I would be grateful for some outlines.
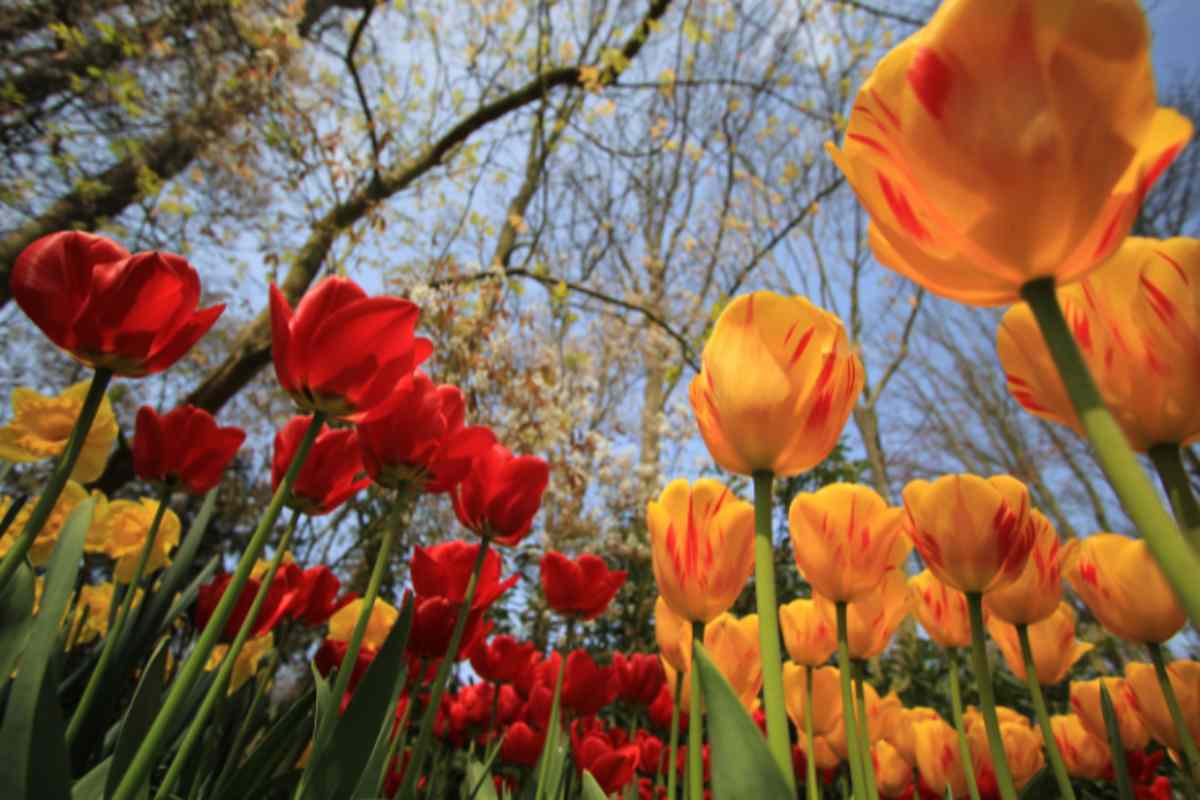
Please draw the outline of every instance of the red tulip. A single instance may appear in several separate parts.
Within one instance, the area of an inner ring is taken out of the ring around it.
[[[473,567],[481,545],[456,540],[426,548],[416,546],[412,557],[411,572],[414,591],[420,597],[441,596],[455,603],[463,603]],[[516,583],[518,576],[512,576],[504,581],[500,581],[501,560],[499,554],[492,549],[484,557],[472,602],[472,609],[482,609],[488,606],[504,592]]]
[[[504,761],[521,766],[534,767],[539,760],[545,739],[545,730],[536,730],[525,723],[518,721],[509,726],[506,731],[500,749],[500,756]]]
[[[320,674],[327,677],[335,670],[340,669],[343,660],[348,649],[348,643],[344,641],[325,639],[314,656],[314,664]],[[377,652],[374,648],[364,643],[361,647],[355,664],[352,670],[347,693],[352,693],[376,656]]]
[[[101,236],[66,230],[40,238],[25,249],[13,264],[10,280],[11,295],[31,320],[55,343],[83,363],[129,377],[138,377],[164,370],[181,358],[208,330],[224,310],[223,304],[197,311],[201,288],[195,269],[181,256],[153,251],[131,255],[119,245]]]
[[[520,713],[520,718],[540,730],[545,730],[548,726],[553,707],[554,694],[551,687],[543,684],[538,684],[532,688],[524,706]]]
[[[607,732],[581,724],[585,720],[576,720],[571,727],[572,747],[578,769],[590,771],[606,795],[618,792],[633,779],[638,760],[639,752],[637,745],[617,744],[613,741],[613,735],[622,733],[614,730]]]
[[[478,675],[485,680],[500,683],[514,683],[519,673],[529,665],[535,650],[533,643],[519,641],[513,637],[506,634],[494,636],[489,645],[482,640],[476,642],[470,653],[470,660],[473,668]]]
[[[639,750],[637,769],[644,774],[651,776],[658,774],[665,766],[664,762],[668,752],[665,747],[662,740],[647,731],[639,729],[636,733],[635,742]]]
[[[190,493],[205,494],[219,483],[223,472],[235,455],[245,438],[245,432],[237,427],[220,428],[208,411],[189,405],[183,405],[160,417],[151,406],[142,406],[137,413],[133,451],[134,471],[141,479],[157,481],[180,481]]]
[[[355,431],[351,429],[331,429],[323,425],[292,487],[289,505],[309,515],[317,516],[331,512],[353,495],[370,484],[370,479],[355,479],[363,471]],[[298,416],[291,419],[287,425],[276,434],[272,467],[272,488],[278,488],[312,420],[312,416]]]
[[[658,730],[669,731],[674,708],[673,689],[669,684],[664,683],[653,702],[647,708],[648,719]],[[679,725],[681,730],[686,730],[688,721],[686,712],[681,709]]]
[[[617,688],[613,680],[613,670],[611,666],[600,668],[586,650],[574,650],[567,656],[561,698],[562,705],[582,716],[595,714],[615,699]]]
[[[273,358],[279,383],[301,408],[360,423],[387,412],[386,402],[396,384],[408,375],[432,353],[432,344],[426,339],[413,337],[420,310],[410,301],[392,297],[369,297],[353,280],[331,276],[319,282],[300,300],[294,314],[282,292],[272,284],[270,294]]]
[[[496,444],[473,460],[470,474],[453,491],[453,504],[458,518],[465,527],[502,545],[516,545],[529,531],[549,478],[549,466],[544,460],[534,456],[515,456],[501,445]]]
[[[464,427],[465,405],[461,390],[451,385],[436,385],[418,369],[398,382],[386,403],[387,413],[359,426],[359,441],[365,466],[372,479],[380,485],[397,488],[410,482],[428,493],[448,492],[466,477],[475,458],[495,443],[495,436],[488,428],[480,426]]]
[[[339,597],[340,581],[326,565],[320,565],[303,571],[299,579],[299,584],[289,613],[292,617],[310,627],[317,627],[326,623],[335,612],[358,597],[356,593],[350,592]]]
[[[666,683],[666,675],[659,657],[653,654],[635,653],[628,656],[616,651],[613,655],[612,666],[617,676],[618,694],[621,699],[631,704],[648,707],[655,702]]]
[[[595,555],[583,554],[574,562],[558,551],[546,551],[540,563],[541,584],[548,604],[553,610],[587,620],[593,619],[603,613],[629,574],[624,571],[610,571],[604,561]]]
[[[300,569],[293,564],[283,564],[277,570],[266,598],[251,629],[250,638],[258,637],[273,629],[275,625],[289,610],[299,587]],[[199,589],[193,613],[193,620],[198,629],[204,629],[232,580],[232,574],[220,573]],[[223,640],[230,641],[235,637],[248,614],[261,585],[260,579],[250,577],[244,586],[221,634]]]

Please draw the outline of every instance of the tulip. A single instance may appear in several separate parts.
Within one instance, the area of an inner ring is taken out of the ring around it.
[[[273,629],[276,623],[292,610],[293,603],[299,591],[302,573],[294,564],[290,564],[275,573],[266,597],[249,633],[250,638],[261,636]],[[222,573],[200,587],[193,612],[193,620],[197,630],[203,630],[230,584],[233,575]],[[222,639],[232,641],[240,629],[248,614],[261,585],[261,578],[253,574],[241,591],[233,610],[222,631]]]
[[[114,560],[114,581],[128,583],[133,579],[140,558],[161,503],[149,498],[143,498],[139,501],[119,500],[109,502],[98,512],[88,533],[85,545],[86,551],[103,553]],[[146,573],[151,573],[167,565],[170,560],[167,554],[180,542],[181,526],[179,517],[167,508],[162,518],[144,567]]]
[[[323,425],[293,484],[288,505],[308,515],[317,516],[330,513],[360,490],[370,485],[370,480],[357,477],[363,470],[357,444],[357,433],[351,429],[331,429]],[[309,416],[294,417],[275,435],[272,465],[272,487],[278,488],[300,445],[313,418]]]
[[[81,485],[73,481],[68,481],[46,520],[28,550],[28,557],[33,566],[42,567],[48,563],[56,545],[63,526],[77,506],[88,498],[88,493]],[[41,498],[37,497],[24,504],[6,531],[0,535],[0,554],[8,554],[13,547],[19,532],[25,528],[33,508]],[[13,503],[13,498],[0,496],[0,519],[8,513]],[[88,537],[92,544],[90,551],[103,552],[102,543],[89,531]],[[93,515],[93,530],[102,507],[98,506]]]
[[[220,428],[208,411],[184,404],[161,417],[149,406],[141,407],[137,415],[133,451],[134,472],[144,480],[169,482],[178,481],[192,494],[205,494],[220,482],[222,473],[235,456],[246,436],[245,431],[235,427]]]
[[[913,735],[915,746],[916,765],[923,781],[937,796],[944,797],[948,793],[956,799],[968,794],[966,771],[973,769],[972,765],[964,763],[958,743],[958,735],[954,729],[941,719],[916,722],[913,726]]]
[[[927,569],[907,581],[912,605],[918,619],[927,634],[939,645],[946,648],[969,647],[972,642],[967,600],[963,593],[943,583]]]
[[[472,571],[482,545],[452,541],[428,548],[416,547],[412,556],[411,573],[415,595],[414,620],[407,648],[411,654],[427,658],[440,658],[445,654],[472,576]],[[517,575],[500,581],[501,559],[495,551],[487,551],[482,561],[458,650],[452,656],[456,661],[466,657],[482,632],[482,614],[497,598],[516,583]]]
[[[812,669],[812,727],[814,736],[828,736],[834,733],[842,717],[842,707],[839,694],[840,676],[837,667],[830,666]],[[807,668],[792,662],[785,662],[783,669],[786,707],[788,714],[798,731],[804,732],[808,723],[809,708],[808,703]]]
[[[881,715],[879,730],[881,740],[887,741],[908,764],[916,766],[916,750],[915,727],[918,722],[940,720],[940,716],[933,708],[919,707],[906,708],[886,708]]]
[[[297,580],[298,585],[288,613],[295,619],[310,627],[317,627],[326,623],[333,614],[355,599],[353,593],[338,597],[340,582],[327,566],[321,565],[304,570],[299,576]]]
[[[571,743],[577,767],[581,772],[585,770],[591,773],[606,796],[616,793],[632,780],[637,766],[639,753],[637,745],[618,744],[604,731],[576,732],[582,720],[577,720],[571,727]]]
[[[886,648],[895,633],[910,611],[910,598],[904,573],[899,570],[891,570],[872,592],[858,601],[847,604],[847,644],[850,657],[863,660],[876,657]],[[817,595],[814,600],[831,625],[835,624],[835,604],[823,597]]]
[[[613,670],[611,666],[601,667],[597,665],[590,654],[584,650],[573,650],[567,657],[564,669],[561,700],[563,706],[584,717],[596,714],[615,699],[617,686],[613,680]]]
[[[467,477],[474,459],[496,443],[492,430],[482,426],[465,426],[465,403],[461,390],[451,385],[435,385],[420,369],[398,381],[386,403],[387,412],[375,419],[360,424],[358,440],[367,472],[378,485],[400,488],[411,484],[427,493],[446,493]]]
[[[515,546],[528,534],[549,480],[549,464],[536,456],[516,456],[498,443],[474,457],[469,474],[452,492],[454,510],[460,522],[469,529],[502,545]]]
[[[535,652],[533,643],[519,641],[505,633],[493,637],[489,645],[480,639],[471,650],[469,657],[474,670],[482,679],[498,683],[516,683],[519,674],[525,670]]]
[[[1088,730],[1076,714],[1052,716],[1051,723],[1056,743],[1062,755],[1069,774],[1075,777],[1095,780],[1112,776],[1112,759],[1105,738],[1097,736]]]
[[[1022,789],[1045,764],[1040,735],[1035,731],[1027,718],[1011,709],[997,707],[1006,761],[1017,789]],[[981,785],[994,785],[996,779],[983,718],[972,708],[966,715],[967,735],[970,742],[973,762]]]
[[[663,597],[659,596],[656,600],[655,609],[655,629],[656,639],[663,662],[677,672],[684,673],[690,670],[692,638],[692,632],[690,623],[673,612]]]
[[[714,663],[728,681],[734,693],[748,710],[753,709],[763,682],[762,662],[759,656],[759,640],[758,617],[754,613],[738,619],[727,612],[710,621],[705,627],[703,636],[705,649]]]
[[[263,659],[274,650],[274,633],[268,632],[262,635],[247,640],[237,654],[228,685],[227,694],[232,695],[254,676]],[[230,645],[220,644],[214,648],[205,666],[206,671],[216,670],[224,660]]]
[[[388,411],[386,402],[397,383],[410,374],[433,352],[429,340],[413,337],[420,310],[410,301],[391,297],[369,297],[354,281],[333,275],[317,283],[301,299],[294,313],[283,293],[273,283],[270,292],[272,352],[278,383],[302,409],[357,423],[370,421]]]
[[[801,598],[780,607],[779,616],[785,647],[792,661],[807,666],[819,666],[825,663],[837,648],[836,631],[824,608],[814,600]]]
[[[647,512],[647,525],[650,535],[653,571],[661,596],[676,614],[690,621],[706,622],[731,608],[753,568],[754,509],[716,481],[702,478],[689,487],[687,480],[679,479],[670,483],[656,500],[649,501]]]
[[[602,559],[594,555],[584,554],[574,561],[555,550],[545,552],[540,565],[541,584],[548,604],[555,611],[585,620],[594,619],[604,612],[617,592],[624,583],[628,573],[624,571],[610,570]]]
[[[873,743],[871,750],[872,764],[878,790],[883,798],[897,798],[909,796],[912,786],[912,766],[902,758],[896,749],[884,739]]]
[[[223,304],[196,311],[201,289],[196,271],[184,258],[170,253],[144,252],[132,255],[110,240],[83,232],[63,231],[40,238],[24,250],[13,265],[9,280],[13,298],[30,319],[56,344],[84,364],[128,377],[139,377],[165,370],[179,360],[208,330],[224,310]]]
[[[1074,664],[1085,654],[1093,649],[1093,645],[1075,639],[1075,613],[1070,604],[1063,601],[1052,615],[1041,621],[1027,626],[1038,684],[1049,686],[1062,682]],[[993,615],[987,622],[988,631],[998,646],[1011,672],[1022,680],[1026,680],[1026,670],[1016,627]]]
[[[985,608],[1000,619],[1013,625],[1023,624],[1031,625],[1047,618],[1059,607],[1062,595],[1062,564],[1065,551],[1052,524],[1045,516],[1035,509],[1030,510],[1030,522],[1033,529],[1033,545],[1023,570],[1013,582],[988,592],[984,599]]]
[[[1071,541],[1065,559],[1065,574],[1073,589],[1107,630],[1126,641],[1142,643],[1160,643],[1168,640],[1183,627],[1187,619],[1178,599],[1143,540],[1138,540],[1111,533],[1097,533],[1083,540]]]
[[[853,708],[857,721],[864,716],[864,708],[867,725],[865,731],[856,727],[857,735],[862,736],[868,754],[870,743],[881,740],[883,731],[882,727],[879,723],[882,710],[882,701],[875,689],[856,675],[854,681],[856,691],[853,700]],[[829,735],[829,741],[841,759],[848,760],[850,743],[846,737],[845,716],[843,712],[838,723]],[[834,674],[840,680],[841,675]],[[814,690],[817,685],[814,679]]]
[[[545,731],[532,728],[524,722],[518,720],[507,728],[499,752],[500,758],[505,761],[519,766],[532,767],[536,765],[543,749],[545,737]]]
[[[382,647],[399,616],[399,611],[384,600],[376,600],[372,606],[369,618],[362,639],[362,645],[376,651]],[[329,618],[327,640],[340,642],[349,642],[354,628],[364,604],[360,598],[344,606]]]
[[[91,385],[90,379],[72,385],[57,396],[47,396],[27,387],[16,387],[11,394],[13,416],[9,423],[0,429],[0,458],[15,463],[42,461],[62,454],[78,418]],[[118,428],[111,404],[106,394],[102,399],[84,441],[78,458],[69,476],[71,480],[86,483],[94,481],[102,474],[118,432]]]
[[[701,434],[714,460],[726,471],[747,475],[766,470],[780,477],[807,471],[825,459],[836,444],[864,382],[862,363],[852,349],[840,320],[801,297],[784,297],[767,291],[737,297],[723,310],[704,348],[701,372],[691,381],[689,395]]]
[[[666,682],[666,676],[659,658],[651,654],[641,653],[624,654],[614,651],[612,665],[617,678],[618,695],[622,700],[633,705],[648,706],[655,701]]]
[[[86,584],[81,587],[76,601],[69,634],[67,635],[68,649],[72,649],[76,646],[86,644],[107,635],[109,628],[109,620],[114,592],[114,585],[111,581],[95,585]],[[134,599],[135,604],[141,599],[142,591],[138,590]]]
[[[1033,530],[1029,522],[1029,498],[1025,486],[1009,476],[997,476],[986,479],[965,474],[944,476],[931,483],[923,480],[911,481],[903,491],[904,503],[909,516],[913,543],[929,568],[942,582],[965,593],[985,593],[1010,583],[1021,574],[1033,543]]]
[[[1001,4],[958,0],[943,4],[929,23],[883,58],[860,89],[851,113],[842,150],[828,149],[871,217],[870,243],[879,261],[937,294],[974,305],[998,305],[1017,301],[1022,286],[1043,277],[1068,285],[1103,263],[1123,240],[1137,216],[1142,197],[1191,136],[1191,124],[1178,113],[1157,106],[1149,56],[1149,30],[1140,4],[1127,0],[1105,4],[1101,13],[1090,4]]]
[[[1134,706],[1152,737],[1164,746],[1177,752],[1184,752],[1185,746],[1180,731],[1175,725],[1160,683],[1151,664],[1130,662],[1125,665],[1125,680]],[[1192,660],[1178,660],[1166,665],[1166,671],[1188,731],[1193,743],[1200,742],[1200,662]]]
[[[1111,699],[1123,747],[1128,751],[1139,751],[1145,748],[1149,741],[1150,735],[1139,713],[1133,693],[1123,678],[1103,678],[1084,681],[1074,681],[1070,683],[1069,696],[1071,709],[1091,734],[1107,742],[1107,732],[1101,708],[1100,687],[1102,680]]]
[[[837,483],[826,486],[814,493],[799,493],[792,501],[788,516],[795,560],[800,571],[816,593],[834,602],[850,602],[864,598],[880,584],[887,572],[895,568],[895,549],[907,552],[901,528],[904,522],[904,509],[890,507],[877,493],[865,486]]]

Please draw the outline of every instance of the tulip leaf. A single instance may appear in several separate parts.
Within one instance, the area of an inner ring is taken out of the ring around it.
[[[1102,712],[1106,728],[1110,753],[1114,754],[1112,761],[1115,780],[1121,800],[1133,800],[1134,795],[1128,768],[1127,759],[1122,755],[1126,752],[1123,745],[1119,727],[1109,693],[1103,680],[1100,680],[1100,697]]]
[[[494,753],[492,758],[483,763],[472,759],[468,762],[465,772],[465,777],[460,794],[462,800],[499,800],[490,770],[490,765],[494,757]]]
[[[216,786],[210,796],[214,800],[239,800],[245,797],[257,796],[284,763],[294,763],[305,743],[311,739],[312,726],[304,724],[312,709],[316,692],[310,691],[296,701],[282,713],[242,764]]]
[[[111,797],[151,726],[157,713],[161,709],[162,692],[165,682],[166,665],[169,657],[169,638],[164,637],[159,643],[140,679],[128,710],[122,723],[105,789],[105,797]],[[144,790],[148,791],[148,786],[143,786]]]
[[[21,563],[8,583],[0,591],[0,686],[7,682],[26,644],[33,622],[33,609],[35,593],[35,577],[31,568],[25,563]]]
[[[71,767],[65,740],[65,722],[57,694],[60,646],[58,631],[72,593],[81,564],[85,537],[91,523],[96,500],[88,499],[79,504],[64,524],[49,563],[39,609],[34,617],[27,646],[22,656],[0,727],[0,783],[8,797],[39,797],[43,800],[67,800],[70,796]]]
[[[105,759],[73,784],[71,790],[71,800],[100,800],[104,797],[105,787],[113,761],[111,757]]]
[[[693,663],[697,664],[708,718],[713,796],[722,800],[761,800],[765,798],[788,797],[793,795],[770,752],[765,739],[718,668],[713,664],[702,644],[695,642],[693,652]]]
[[[584,770],[582,777],[582,788],[581,797],[585,800],[607,800],[607,796],[590,771]]]
[[[413,617],[413,604],[410,600],[405,605],[397,621],[353,693],[345,714],[336,715],[341,698],[328,697],[327,701],[332,707],[329,719],[319,721],[317,738],[325,743],[323,747],[315,747],[312,755],[311,770],[305,785],[305,796],[313,798],[332,798],[351,797],[372,755],[381,727],[393,725],[396,704],[407,670],[407,662],[404,656]],[[320,735],[320,725],[332,725],[327,738]]]

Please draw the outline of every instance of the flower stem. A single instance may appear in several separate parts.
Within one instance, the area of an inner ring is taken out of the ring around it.
[[[157,715],[114,792],[112,800],[132,800],[149,777],[159,753],[168,744],[167,733],[176,716],[181,712],[189,694],[227,622],[258,558],[296,478],[324,422],[324,413],[316,412],[283,479],[262,516],[239,562],[231,581],[191,652],[180,668]]]
[[[960,759],[971,800],[980,800],[980,795],[976,780],[969,743],[966,736],[960,687],[959,671],[959,649],[951,646],[947,650],[949,665],[949,679],[952,716],[958,739]]]
[[[411,761],[405,771],[404,780],[396,797],[406,800],[415,796],[416,786],[431,739],[433,726],[451,666],[456,661],[463,634],[475,595],[480,573],[491,542],[490,537],[484,537],[479,547],[474,565],[445,655],[441,659],[431,690],[429,702],[424,711],[418,735],[412,753]]]
[[[1188,774],[1191,796],[1195,796],[1195,782],[1200,782],[1200,753],[1181,710],[1175,690],[1170,681],[1162,646],[1157,643],[1147,643],[1155,669],[1156,674],[1175,728],[1181,740],[1184,771]]]
[[[790,789],[795,791],[795,780],[791,762],[790,739],[785,707],[782,677],[782,664],[775,579],[772,522],[772,493],[773,473],[761,470],[753,474],[755,518],[755,586],[763,680],[763,692],[767,725],[768,746]]]
[[[672,712],[669,747],[669,757],[667,767],[667,800],[676,800],[677,760],[679,737],[680,707],[683,679],[683,675],[677,675],[674,690],[674,702]]]
[[[1164,489],[1168,495],[1177,523],[1189,542],[1193,550],[1200,551],[1200,507],[1192,490],[1191,483],[1181,459],[1181,449],[1177,443],[1164,443],[1149,447],[1148,454],[1157,472]]]
[[[848,625],[847,602],[835,602],[838,645],[837,654],[841,691],[843,723],[845,730],[852,785],[852,795],[855,800],[864,800],[865,785],[858,742],[851,684],[851,667],[848,646]]]
[[[813,669],[812,665],[805,665],[805,686],[806,690],[805,705],[806,767],[806,782],[807,800],[821,800],[821,793],[818,780],[815,757],[815,739],[813,729]]]
[[[1026,624],[1018,624],[1016,627],[1021,649],[1026,677],[1026,681],[1044,741],[1046,754],[1057,782],[1061,798],[1065,800],[1075,800],[1075,795],[1064,763],[1054,735],[1036,671],[1036,667]]]
[[[1103,679],[1100,682],[1100,697],[1102,713],[1104,719],[1112,761],[1115,780],[1121,800],[1134,800],[1134,794],[1128,768],[1128,758],[1121,737],[1119,727],[1109,693]]]
[[[552,702],[550,718],[548,724],[542,752],[538,765],[538,772],[535,790],[535,800],[541,800],[549,790],[546,785],[549,767],[549,762],[556,749],[558,737],[561,731],[560,718],[561,696],[564,679],[566,659],[560,656],[560,665],[557,676]]]
[[[856,722],[858,729],[859,756],[861,760],[866,789],[866,793],[871,800],[878,800],[878,792],[875,780],[874,769],[871,753],[870,735],[864,685],[864,667],[862,661],[856,659],[853,663],[857,705]]]
[[[154,796],[156,800],[164,800],[171,796],[171,792],[196,744],[200,741],[208,720],[218,703],[225,695],[227,686],[239,655],[269,594],[272,583],[298,521],[300,511],[294,510],[290,522],[279,542],[249,610],[221,663],[217,677],[209,687],[197,712],[193,718],[164,778]]]
[[[982,611],[982,592],[967,592],[967,596],[972,634],[972,660],[983,713],[993,768],[1001,797],[1005,800],[1016,800],[1017,792],[1007,763],[1002,737],[996,712],[992,680],[986,652],[986,634],[984,629]]]
[[[167,508],[172,489],[169,484],[163,490],[132,578],[128,585],[117,613],[107,633],[98,659],[92,670],[80,700],[73,711],[67,730],[66,739],[69,747],[73,745],[79,734],[84,722],[94,703],[110,661],[115,651],[115,646],[132,611],[133,602]]]
[[[26,555],[44,526],[71,474],[113,374],[109,369],[97,368],[72,431],[51,475],[27,521],[24,528],[0,563],[0,591],[4,588]]]
[[[1135,457],[1122,431],[1106,408],[1067,325],[1057,300],[1052,279],[1046,278],[1027,283],[1020,291],[1036,318],[1044,339],[1102,469],[1119,498],[1126,512],[1144,539],[1194,624],[1200,625],[1200,584],[1194,580],[1200,572],[1200,554],[1187,544],[1171,517],[1162,506],[1154,489]]]
[[[703,777],[703,737],[702,688],[699,672],[693,659],[689,673],[690,677],[689,727],[688,736],[688,793],[690,800],[704,800]],[[703,642],[704,623],[692,621],[693,644]]]

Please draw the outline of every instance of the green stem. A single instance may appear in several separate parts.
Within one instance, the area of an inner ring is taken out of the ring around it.
[[[275,492],[240,560],[230,583],[191,652],[182,665],[159,711],[119,784],[111,800],[132,800],[149,777],[159,753],[168,744],[167,733],[176,716],[181,713],[190,690],[199,677],[228,620],[258,558],[296,478],[324,422],[324,414],[317,411],[282,481]]]
[[[791,763],[790,739],[782,679],[782,664],[775,578],[772,521],[772,492],[773,474],[769,471],[761,470],[754,473],[755,541],[755,583],[757,612],[759,623],[760,651],[763,675],[763,691],[767,728],[768,746],[790,789],[795,792],[795,779]]]
[[[1193,550],[1200,551],[1200,507],[1192,490],[1191,482],[1182,462],[1180,445],[1173,443],[1163,443],[1149,447],[1148,454],[1156,470],[1170,501],[1177,523],[1189,542]]]
[[[690,672],[690,698],[687,764],[688,770],[688,795],[691,800],[704,800],[703,783],[703,735],[702,690],[700,676],[693,656]],[[693,644],[703,642],[704,623],[692,621]]]
[[[97,368],[74,426],[62,453],[24,528],[0,563],[0,591],[4,588],[30,549],[52,512],[62,491],[69,479],[113,374],[109,369]]]
[[[270,589],[300,515],[299,510],[294,510],[289,524],[282,536],[249,610],[222,661],[216,678],[207,690],[200,707],[189,726],[187,732],[154,796],[156,800],[164,800],[171,796],[171,792],[195,746],[200,740],[209,718],[220,700],[225,697],[227,686],[239,655],[269,594]]]
[[[848,647],[848,606],[845,601],[835,602],[838,645],[837,656],[841,690],[843,723],[845,730],[848,760],[850,765],[852,788],[852,797],[856,800],[863,800],[866,785],[862,772],[861,753],[858,746],[857,726],[854,711],[854,705],[851,687],[851,666]]]
[[[475,562],[446,652],[442,658],[431,689],[430,700],[424,712],[410,763],[405,772],[403,783],[397,795],[402,800],[415,797],[416,783],[423,768],[423,764],[432,736],[433,725],[451,666],[456,662],[458,650],[475,595],[479,577],[490,543],[490,538],[485,536],[480,544]]]
[[[966,734],[961,695],[959,673],[960,669],[958,648],[950,647],[947,651],[949,666],[949,677],[952,717],[958,740],[960,760],[971,800],[981,800],[973,765],[973,761],[969,744]]]
[[[1174,725],[1182,743],[1183,771],[1187,776],[1190,791],[1188,796],[1195,797],[1196,793],[1195,782],[1200,782],[1200,753],[1181,710],[1175,690],[1170,681],[1162,646],[1157,643],[1147,643],[1149,649],[1157,677]]]
[[[256,683],[254,697],[235,738],[232,746],[226,752],[227,757],[212,786],[212,797],[217,795],[235,769],[241,764],[246,745],[252,732],[252,726],[256,727],[259,720],[258,716],[263,706],[267,702],[270,685],[279,662],[278,648],[270,654],[267,667],[259,672],[259,677]]]
[[[967,592],[972,634],[972,660],[983,713],[993,768],[996,777],[998,789],[1003,800],[1016,800],[1017,792],[1008,766],[998,719],[996,712],[992,680],[986,652],[986,637],[982,614],[982,592]]]
[[[821,800],[821,793],[818,780],[815,756],[815,738],[813,730],[813,676],[814,670],[811,665],[805,665],[805,682],[806,686],[805,709],[806,763],[806,792],[807,800]]]
[[[115,646],[132,611],[133,602],[157,537],[158,532],[167,509],[172,490],[169,484],[163,488],[155,514],[153,518],[131,580],[128,584],[116,615],[110,625],[97,661],[90,675],[82,696],[72,714],[66,734],[68,746],[73,746],[94,703],[111,659],[115,651]]]
[[[1160,502],[1154,488],[1139,464],[1122,431],[1107,410],[1065,321],[1054,290],[1053,279],[1034,280],[1022,287],[1021,293],[1033,312],[1080,421],[1094,450],[1101,467],[1129,516],[1172,586],[1193,623],[1200,626],[1200,584],[1194,580],[1200,573],[1200,554],[1190,546]]]
[[[669,757],[667,767],[667,800],[676,800],[677,760],[679,738],[680,706],[683,681],[683,674],[678,674],[675,681],[669,748]]]
[[[535,800],[541,800],[548,790],[546,784],[550,760],[557,747],[557,738],[561,731],[561,727],[559,721],[562,689],[564,680],[566,659],[560,656],[560,667],[558,671],[552,702],[551,714],[547,726],[546,735],[542,752],[538,766],[538,772],[535,790]]]
[[[1043,736],[1046,753],[1059,788],[1060,797],[1066,800],[1076,800],[1073,788],[1054,735],[1038,678],[1031,645],[1026,624],[1018,624],[1016,627],[1020,644],[1026,676],[1026,683],[1030,693],[1038,722]]]
[[[383,787],[390,768],[398,752],[402,752],[404,744],[407,738],[409,720],[414,703],[413,699],[410,695],[400,720],[396,727],[396,731],[390,742],[384,762],[384,769],[380,772],[375,788],[375,795],[383,796]],[[418,674],[422,674],[424,670],[424,659],[422,662]]]
[[[1118,724],[1113,706],[1105,682],[1100,680],[1100,698],[1102,713],[1104,719],[1113,766],[1115,780],[1118,790],[1118,794],[1121,800],[1134,800],[1134,794],[1128,768],[1127,754],[1122,741]]]
[[[871,755],[871,743],[864,685],[864,668],[861,660],[854,660],[853,665],[857,704],[856,722],[858,727],[859,758],[861,759],[867,794],[873,800],[878,800],[878,792],[875,780],[873,761]]]

